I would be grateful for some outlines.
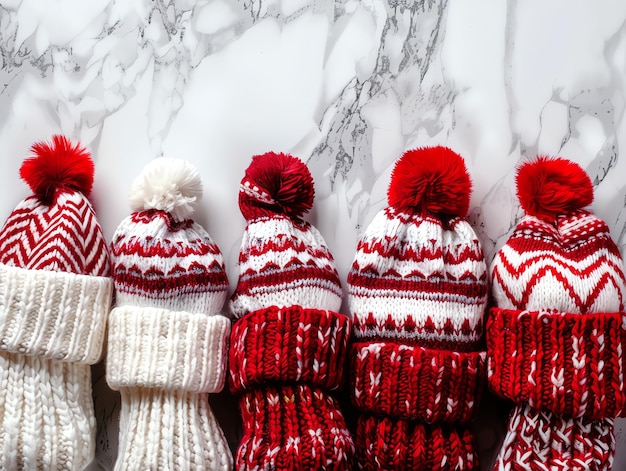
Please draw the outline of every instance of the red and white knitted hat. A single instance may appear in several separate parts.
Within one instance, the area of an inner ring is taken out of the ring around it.
[[[230,304],[231,310],[236,318],[231,337],[230,362],[231,390],[240,396],[244,433],[236,458],[236,469],[349,469],[354,445],[337,402],[328,392],[341,386],[350,325],[349,319],[337,312],[341,303],[341,286],[332,255],[317,229],[301,218],[311,207],[314,196],[313,181],[307,166],[297,158],[285,154],[267,153],[253,158],[240,185],[239,205],[247,223],[241,246],[238,283]]]
[[[353,402],[361,414],[358,420],[356,441],[357,459],[363,469],[477,469],[477,457],[472,444],[473,438],[467,427],[460,426],[474,417],[483,387],[484,354],[481,350],[482,324],[487,298],[487,273],[481,245],[469,223],[464,219],[470,203],[471,181],[462,158],[446,147],[433,147],[407,151],[396,163],[388,190],[389,206],[377,214],[359,241],[353,264],[348,276],[349,303],[354,325],[350,372]]]
[[[625,343],[624,320],[624,302],[626,298],[626,282],[622,258],[604,222],[584,208],[593,201],[593,188],[590,178],[580,166],[564,159],[540,157],[519,167],[517,173],[517,195],[525,214],[506,243],[497,253],[490,268],[493,299],[496,307],[491,309],[487,326],[488,371],[490,388],[496,393],[515,402],[504,443],[497,458],[496,469],[579,469],[610,470],[615,447],[613,418],[624,413],[626,398],[623,376]]]
[[[219,314],[227,297],[228,282],[221,252],[204,229],[190,218],[194,207],[202,195],[202,184],[197,170],[186,160],[159,158],[149,163],[135,181],[131,190],[130,203],[134,212],[118,226],[111,244],[116,302],[109,321],[107,381],[112,388],[121,392],[122,402],[119,451],[116,469],[230,469],[232,458],[223,434],[209,406],[207,393],[219,392],[224,385],[230,320]]]
[[[107,246],[93,209],[88,199],[94,179],[94,165],[85,149],[61,136],[54,136],[51,143],[38,143],[32,146],[33,156],[23,163],[19,173],[34,193],[19,204],[9,216],[0,232],[0,439],[0,469],[61,469],[82,470],[93,458],[95,447],[95,419],[93,409],[90,366],[100,359],[112,294]]]
[[[239,278],[236,290],[230,304],[231,311],[235,317],[241,317],[247,313],[264,307],[299,305],[306,308],[317,308],[337,311],[341,305],[342,289],[333,258],[323,238],[315,227],[300,218],[312,207],[314,196],[313,180],[306,166],[297,158],[283,154],[268,153],[253,158],[240,185],[239,207],[248,224],[244,232],[239,259]]]

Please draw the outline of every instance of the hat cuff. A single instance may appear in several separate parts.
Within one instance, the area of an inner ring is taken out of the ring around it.
[[[235,393],[269,382],[306,382],[330,390],[338,388],[341,384],[344,364],[351,324],[348,317],[332,311],[304,308],[300,306],[280,307],[272,306],[249,313],[234,323],[231,337],[230,356],[230,389]]]
[[[109,317],[108,347],[106,371],[108,384],[115,390],[127,387],[156,388],[201,393],[219,392],[223,387],[226,368],[226,353],[228,337],[230,329],[230,320],[220,315],[210,316],[203,314],[149,307],[124,306],[113,309]]]
[[[109,312],[113,287],[111,278],[70,273],[19,268],[0,264],[0,350],[18,354],[41,357],[61,361],[88,364],[94,364],[99,360],[104,339],[107,316]]]
[[[491,308],[487,323],[488,384],[495,393],[516,403],[526,403],[537,409],[550,411],[558,415],[596,419],[615,417],[623,413],[626,403],[623,379],[623,355],[626,348],[626,337],[624,329],[624,312],[582,314],[551,311],[528,311]]]
[[[352,345],[351,358],[351,384],[353,392],[352,401],[358,409],[372,414],[411,420],[417,420],[428,423],[445,422],[463,423],[472,420],[475,416],[484,386],[484,380],[486,371],[485,352],[460,352],[386,342],[357,342]]]

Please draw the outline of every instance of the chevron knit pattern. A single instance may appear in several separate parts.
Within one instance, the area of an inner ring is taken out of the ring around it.
[[[461,157],[446,148],[410,150],[396,163],[388,195],[390,205],[375,216],[360,240],[348,278],[349,302],[354,324],[350,361],[350,377],[353,403],[359,412],[357,420],[356,452],[359,468],[369,470],[478,470],[478,458],[474,448],[474,438],[467,424],[474,419],[483,389],[486,372],[485,353],[482,349],[482,324],[487,298],[487,271],[481,246],[473,230],[462,214],[453,217],[418,209],[420,205],[427,208],[463,206],[463,198],[469,199],[470,182]],[[414,195],[433,193],[429,188],[440,189],[439,200],[425,198],[416,203]],[[431,172],[430,164],[434,169],[458,166],[458,173],[447,170]],[[460,196],[449,204],[450,194]],[[457,183],[444,181],[449,176]],[[404,180],[399,190],[398,177]],[[429,186],[429,178],[438,183]]]
[[[226,370],[226,351],[231,322],[219,313],[225,301],[228,284],[221,252],[203,228],[192,220],[176,221],[170,214],[160,210],[135,211],[118,226],[112,241],[113,275],[116,292],[116,306],[110,315],[107,364],[107,383],[121,394],[120,442],[115,469],[148,469],[171,470],[198,469],[232,469],[232,459],[225,437],[210,408],[207,393],[219,392],[223,388]]]
[[[0,374],[2,389],[0,395],[0,468],[5,469],[48,469],[81,470],[94,458],[95,420],[92,401],[90,364],[96,363],[100,357],[112,292],[106,244],[92,208],[82,193],[69,190],[58,194],[52,204],[46,206],[35,196],[26,198],[11,214],[0,232]]]
[[[353,462],[354,446],[338,403],[331,393],[341,386],[351,323],[347,317],[339,313],[342,291],[333,258],[322,237],[315,227],[300,218],[311,206],[313,199],[313,182],[307,167],[296,158],[282,154],[268,153],[254,158],[240,185],[239,205],[248,222],[242,241],[239,262],[240,277],[229,307],[237,319],[233,326],[230,353],[230,388],[239,398],[244,431],[235,459],[236,470],[348,470]]]
[[[572,470],[610,470],[615,448],[613,418],[624,413],[625,402],[623,354],[625,347],[623,312],[626,283],[622,259],[605,223],[587,211],[579,210],[568,215],[558,216],[552,224],[530,216],[523,218],[506,244],[497,254],[491,267],[492,289],[497,308],[492,309],[487,327],[489,383],[494,392],[515,402],[515,407],[509,420],[507,433],[495,466],[497,470],[521,469]]]

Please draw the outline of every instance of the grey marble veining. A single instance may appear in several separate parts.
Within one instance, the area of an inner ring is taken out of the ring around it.
[[[445,144],[464,156],[475,184],[469,218],[479,234],[489,260],[504,242],[522,214],[515,197],[514,175],[517,164],[539,154],[565,156],[583,165],[595,184],[594,212],[606,220],[622,252],[626,256],[626,164],[620,153],[626,138],[626,4],[619,0],[596,2],[485,0],[473,2],[386,0],[280,0],[82,1],[0,0],[0,162],[0,216],[3,220],[29,190],[17,178],[19,165],[33,142],[60,132],[87,145],[96,163],[96,181],[92,198],[107,238],[129,211],[125,193],[144,163],[161,154],[185,158],[197,165],[205,182],[205,196],[195,218],[207,228],[224,253],[232,288],[236,279],[236,262],[244,222],[237,210],[238,183],[252,155],[270,150],[290,152],[307,162],[316,181],[316,202],[309,219],[321,230],[336,258],[340,275],[345,279],[360,234],[386,202],[386,191],[394,161],[408,148]],[[118,396],[106,387],[101,364],[94,368],[95,401],[99,426],[95,469],[111,469],[117,444]],[[505,424],[501,409],[487,409],[477,426],[485,468]],[[211,399],[221,406],[219,416],[234,444],[237,432],[236,405],[226,392]],[[626,446],[622,420],[617,422],[618,454],[614,469],[626,468]]]

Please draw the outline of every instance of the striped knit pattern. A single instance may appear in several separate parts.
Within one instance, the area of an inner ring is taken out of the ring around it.
[[[350,310],[353,316],[355,341],[351,349],[350,378],[353,403],[360,412],[357,422],[356,448],[359,465],[362,469],[461,470],[479,469],[473,436],[467,425],[474,418],[484,386],[486,368],[484,351],[480,351],[483,318],[487,297],[487,271],[481,246],[471,226],[462,218],[442,220],[426,214],[408,214],[390,206],[376,214],[359,242],[348,280]]]
[[[0,469],[49,469],[82,470],[93,458],[95,447],[95,421],[91,391],[91,377],[90,366],[100,358],[112,290],[106,244],[92,208],[85,196],[78,191],[58,192],[52,204],[44,205],[35,197],[28,197],[11,213],[0,233],[0,351],[0,380],[3,386],[0,397]]]
[[[120,391],[122,402],[120,422],[120,439],[115,469],[146,469],[181,470],[188,469],[225,470],[232,468],[232,457],[223,433],[209,406],[207,393],[220,391],[225,383],[226,358],[230,321],[219,314],[225,300],[228,283],[220,250],[203,228],[191,220],[177,222],[170,214],[160,210],[147,210],[133,213],[118,226],[112,240],[113,276],[116,293],[116,306],[109,318],[107,381],[112,388]]]
[[[237,318],[249,312],[271,306],[287,306],[296,303],[306,308],[319,308],[337,311],[341,305],[342,289],[333,258],[318,230],[313,226],[305,222],[294,222],[282,214],[271,218],[262,218],[249,222],[243,237],[239,260],[240,275],[235,293],[230,303],[230,309]]]
[[[553,225],[529,215],[523,218],[506,244],[496,255],[491,268],[493,296],[497,307],[492,309],[487,327],[489,386],[498,394],[517,403],[509,420],[507,434],[494,469],[503,470],[524,466],[534,469],[577,469],[610,470],[615,447],[613,418],[624,412],[623,352],[625,345],[623,304],[626,288],[622,259],[605,223],[587,211],[580,210],[568,215],[558,217]]]
[[[203,228],[192,220],[177,223],[165,212],[152,210],[133,213],[120,224],[111,243],[112,256],[114,257],[113,275],[116,283],[116,305],[125,305],[161,307],[174,310],[184,310],[211,314],[220,311],[226,300],[228,285],[223,258],[218,247]]]
[[[350,319],[338,313],[295,306],[283,308],[273,306],[247,314],[234,324],[230,352],[230,385],[232,392],[239,395],[244,431],[236,456],[236,470],[292,469],[305,470],[317,469],[340,470],[350,469],[354,450],[354,446],[337,401],[328,392],[336,389],[341,385],[350,329]]]

